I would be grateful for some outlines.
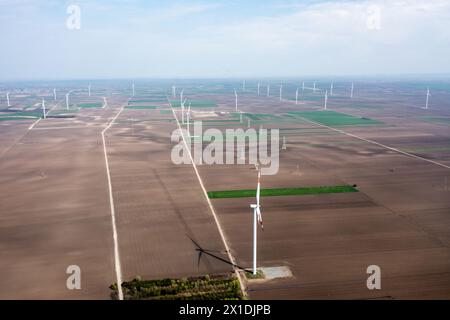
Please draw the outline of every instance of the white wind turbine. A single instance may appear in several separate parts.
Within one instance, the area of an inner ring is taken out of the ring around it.
[[[103,108],[106,108],[107,106],[107,101],[106,97],[103,97],[104,105],[103,103]]]
[[[57,100],[56,89],[55,87],[53,90],[54,100],[56,101]]]
[[[261,172],[262,171],[258,170],[258,178],[256,194],[256,204],[253,204],[249,206],[253,209],[253,275],[257,275],[257,227],[258,221],[261,225],[262,231],[263,229],[264,231],[262,217],[260,207],[260,182]]]
[[[333,95],[334,81],[332,80],[330,88],[330,96],[334,96]]]
[[[305,81],[303,81],[302,84],[302,91],[306,90],[305,89]]]
[[[428,89],[427,87],[426,103],[425,109],[428,109],[429,105],[429,97],[431,96],[430,91],[429,87]]]
[[[176,98],[176,87],[174,84],[172,87],[172,94],[173,98]]]
[[[270,95],[270,84],[268,84],[267,87],[267,97],[271,96]]]
[[[353,98],[354,90],[354,84],[352,81],[351,89],[351,93],[350,98]]]
[[[184,90],[182,90],[180,94],[180,104],[182,116],[182,123],[183,125],[185,121],[184,120],[184,103],[183,98]]]
[[[91,94],[91,85],[89,82],[88,89],[88,95],[90,98]]]
[[[246,90],[246,82],[247,81],[243,80],[243,88],[242,86],[244,93]]]
[[[299,88],[297,88],[296,91],[296,99],[295,97],[296,101],[295,99],[296,102],[295,103],[297,106],[298,102]]]
[[[66,108],[68,111],[69,107],[69,93],[68,93],[65,95],[66,99]]]
[[[135,94],[135,85],[133,81],[132,83],[132,95],[134,98]]]
[[[260,82],[258,82],[257,89],[257,94],[259,97],[260,93]]]
[[[282,95],[283,85],[281,82],[280,87],[280,98],[279,96],[281,102],[282,100]]]
[[[324,110],[327,110],[328,94],[328,90],[326,90],[325,95]]]
[[[316,90],[316,82],[314,82],[313,85],[313,91],[315,94]]]
[[[11,107],[9,95],[9,92],[6,93],[7,102],[7,106],[10,107]]]

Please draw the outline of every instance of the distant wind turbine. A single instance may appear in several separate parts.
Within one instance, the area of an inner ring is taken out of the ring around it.
[[[242,86],[244,93],[246,90],[246,82],[247,81],[243,80],[243,88]]]
[[[297,88],[296,91],[296,96],[295,100],[296,98],[295,103],[297,106],[298,102],[298,98],[299,92],[299,88]]]
[[[103,97],[104,105],[103,103],[103,108],[106,108],[107,106],[107,101],[106,97]]]
[[[91,84],[89,84],[88,87],[88,95],[90,98],[91,94]]]
[[[313,92],[316,92],[316,82],[314,82],[313,85]]]
[[[354,84],[352,81],[351,89],[351,93],[350,98],[353,98],[354,92]]]
[[[66,99],[66,108],[68,111],[69,107],[69,93],[68,93],[65,95]]]
[[[426,103],[425,109],[428,109],[429,105],[429,97],[431,96],[430,91],[429,87],[428,89],[427,87]]]
[[[325,95],[324,110],[327,110],[328,94],[328,90],[326,90]]]
[[[283,85],[281,82],[280,87],[280,98],[279,96],[281,102],[282,100],[282,95]]]
[[[302,91],[306,90],[305,89],[305,81],[303,81],[302,84]]]
[[[7,106],[10,107],[11,107],[9,95],[9,92],[6,93],[7,102]]]
[[[330,91],[330,96],[333,96],[333,93],[334,81],[331,82]]]
[[[270,84],[268,84],[267,87],[267,97],[270,97]]]
[[[257,94],[259,97],[260,93],[260,82],[258,82],[257,89]]]
[[[172,87],[172,94],[173,98],[176,98],[176,87],[174,84]]]
[[[188,135],[190,138],[190,125],[191,109],[191,102],[189,102],[188,110],[186,115],[187,117],[187,127]]]
[[[57,100],[56,89],[55,87],[53,90],[54,100],[56,101]]]
[[[132,95],[134,98],[135,94],[135,85],[133,81],[132,83]]]

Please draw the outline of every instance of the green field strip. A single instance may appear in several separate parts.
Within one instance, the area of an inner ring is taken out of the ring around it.
[[[311,187],[289,188],[261,189],[261,197],[283,196],[306,195],[331,194],[338,193],[346,193],[359,192],[356,188],[352,186],[323,186],[321,187]],[[208,192],[208,197],[211,199],[238,198],[251,197],[256,197],[256,190],[254,189],[252,190],[234,190],[216,191],[212,191]]]
[[[234,275],[208,276],[194,277],[179,279],[145,280],[138,278],[131,281],[122,283],[123,294],[125,300],[239,300],[243,299],[242,293],[238,279]],[[117,285],[114,284],[109,287],[113,291],[112,298],[117,300],[118,294]]]
[[[129,104],[144,103],[152,103],[159,102],[157,103],[163,102],[167,102],[167,99],[157,98],[153,98],[151,99],[139,99],[129,100],[128,102]]]
[[[191,105],[191,108],[212,108],[217,106],[217,105],[214,101],[208,100],[190,100],[186,102],[185,107],[188,107],[190,102]],[[173,108],[179,108],[181,105],[180,101],[178,100],[172,100],[171,103]]]
[[[383,124],[382,122],[362,117],[358,117],[352,116],[347,114],[334,111],[293,111],[287,113],[302,118],[303,118],[328,126],[351,126],[374,125],[378,125]]]
[[[137,110],[154,110],[159,108],[161,107],[149,105],[128,105],[127,107],[126,105],[126,109]]]
[[[81,108],[102,108],[103,106],[103,104],[101,103],[81,103],[76,105],[78,106],[76,107]]]

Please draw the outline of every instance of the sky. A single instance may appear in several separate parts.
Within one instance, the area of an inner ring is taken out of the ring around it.
[[[0,0],[0,80],[159,78],[299,77],[305,75],[322,75],[345,76],[356,75],[435,74],[450,73],[450,0],[324,0],[320,1],[209,0],[160,1],[148,0],[78,0],[70,1],[48,0]],[[79,19],[74,11],[68,11],[71,5],[79,9]],[[74,22],[80,21],[79,30]]]

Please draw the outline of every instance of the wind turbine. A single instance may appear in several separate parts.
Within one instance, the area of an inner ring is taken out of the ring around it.
[[[260,82],[258,82],[257,89],[257,94],[259,97],[260,93]]]
[[[133,81],[132,83],[132,95],[134,98],[135,94],[135,85]]]
[[[245,93],[246,89],[246,82],[247,81],[243,80],[243,90]]]
[[[282,93],[283,85],[281,82],[280,87],[280,101],[282,101]]]
[[[333,96],[333,93],[334,81],[332,80],[330,88],[330,96]]]
[[[354,90],[354,84],[352,81],[351,89],[351,93],[350,98],[353,98]]]
[[[173,98],[176,98],[176,87],[174,84],[172,87],[172,94]]]
[[[43,98],[42,102],[43,116],[44,119],[46,119],[46,112],[45,101]]]
[[[104,103],[103,108],[106,108],[107,104],[107,102],[106,97],[103,97],[103,99]]]
[[[296,101],[295,99],[296,102],[295,103],[297,106],[298,102],[299,88],[297,88],[296,91],[296,99],[295,97]]]
[[[56,92],[56,88],[53,89],[54,100],[56,101],[57,99]]]
[[[316,82],[314,82],[313,85],[313,91],[315,94],[316,90]]]
[[[428,87],[427,89],[426,104],[425,109],[428,109],[429,105],[429,97],[431,96],[430,91],[430,90]]]
[[[91,94],[91,85],[89,82],[88,89],[88,95],[90,98]]]
[[[306,90],[305,89],[305,81],[303,81],[302,84],[302,91]]]
[[[258,178],[256,194],[256,204],[253,204],[249,206],[253,209],[253,275],[257,275],[257,227],[258,221],[261,225],[262,230],[264,230],[261,212],[260,207],[260,182],[261,172],[262,171],[258,170]]]
[[[66,109],[69,110],[69,93],[68,93],[65,95],[66,99]]]
[[[10,107],[11,107],[9,95],[9,92],[6,93],[7,102],[7,106]]]
[[[270,95],[270,84],[268,84],[267,87],[267,97],[271,96]]]
[[[235,109],[237,113],[238,110],[238,97],[236,89],[234,89],[235,99]]]
[[[324,110],[327,110],[328,94],[328,90],[326,90],[325,95]]]

